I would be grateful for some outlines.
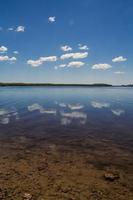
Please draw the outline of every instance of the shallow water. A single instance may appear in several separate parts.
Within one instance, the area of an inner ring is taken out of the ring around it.
[[[44,200],[42,199],[91,199],[119,199],[123,200],[128,199],[133,199],[133,106],[133,88],[113,88],[69,87],[1,87],[0,90],[0,199],[25,199],[25,193],[31,194],[32,199]],[[109,181],[104,178],[105,173],[117,173],[119,174],[119,180]]]

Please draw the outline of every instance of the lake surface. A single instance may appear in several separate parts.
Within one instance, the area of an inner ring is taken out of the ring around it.
[[[39,200],[50,199],[64,199],[87,200],[116,199],[118,200],[133,199],[133,88],[101,87],[97,88],[89,87],[57,87],[0,87],[0,199],[30,199],[35,199]],[[110,174],[114,177],[117,173],[117,178],[113,180],[105,176]]]

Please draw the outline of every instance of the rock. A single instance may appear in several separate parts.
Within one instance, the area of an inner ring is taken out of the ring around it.
[[[32,195],[28,193],[24,193],[23,197],[24,199],[25,200],[32,200]]]
[[[104,176],[105,179],[111,181],[113,181],[120,178],[119,174],[117,173],[107,172],[109,173],[105,173]]]

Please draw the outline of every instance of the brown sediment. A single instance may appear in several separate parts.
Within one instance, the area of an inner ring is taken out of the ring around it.
[[[132,152],[121,148],[123,147],[118,143],[114,143],[112,139],[95,137],[95,135],[90,135],[86,136],[82,134],[78,135],[77,137],[63,134],[59,137],[55,135],[50,136],[46,134],[40,137],[32,136],[27,134],[27,135],[15,135],[10,138],[3,138],[0,142],[0,200],[75,200],[126,200],[124,199],[133,200],[133,161]]]

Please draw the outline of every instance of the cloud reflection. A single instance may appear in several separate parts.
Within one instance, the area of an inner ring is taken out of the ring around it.
[[[68,125],[72,123],[74,119],[75,120],[77,121],[81,124],[85,124],[87,119],[87,114],[83,112],[80,112],[74,111],[72,112],[60,112],[61,116],[62,116],[61,123],[63,125]]]
[[[56,110],[51,108],[50,109],[46,109],[42,107],[42,106],[37,103],[36,103],[34,104],[33,104],[29,106],[28,107],[28,111],[32,112],[37,110],[42,114],[52,114],[56,115]]]
[[[83,105],[79,103],[75,104],[68,104],[68,108],[72,110],[79,110],[85,107],[83,106],[85,105]]]
[[[92,107],[100,109],[105,108],[109,108],[110,106],[110,104],[105,102],[101,102],[93,101],[91,103]]]
[[[16,108],[6,109],[2,109],[4,108],[0,109],[0,124],[8,124],[10,122],[10,118],[14,117],[16,120],[19,120],[19,115],[17,111],[16,112]]]
[[[125,111],[121,109],[112,109],[111,111],[114,115],[119,116],[125,113]]]
[[[79,104],[81,103],[69,104],[71,103],[67,104],[63,102],[62,102],[58,104],[60,107],[69,108],[71,110],[79,110],[85,107],[83,106],[85,105]]]

